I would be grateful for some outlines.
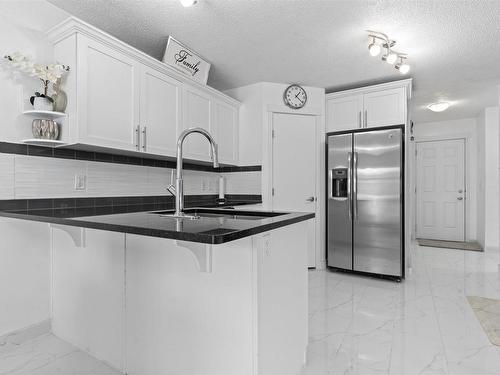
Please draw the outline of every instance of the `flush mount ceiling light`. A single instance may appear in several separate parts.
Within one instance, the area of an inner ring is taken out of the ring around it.
[[[182,5],[182,6],[186,7],[190,7],[196,4],[198,2],[195,0],[179,0]]]
[[[408,63],[403,61],[403,59],[407,59],[407,54],[401,53],[394,50],[392,48],[396,43],[396,41],[391,39],[384,33],[371,30],[366,30],[369,35],[369,43],[368,48],[371,56],[375,57],[379,55],[383,47],[385,49],[385,53],[381,59],[391,65],[394,65],[399,59],[400,61],[394,67],[402,74],[406,74],[410,71],[410,67]]]
[[[434,112],[442,112],[449,108],[450,107],[450,103],[448,102],[444,102],[438,102],[430,104],[426,107],[430,110]]]

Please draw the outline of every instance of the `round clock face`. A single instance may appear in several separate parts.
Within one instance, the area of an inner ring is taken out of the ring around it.
[[[285,104],[291,108],[296,109],[302,108],[306,103],[307,99],[307,95],[305,91],[301,86],[297,85],[291,85],[284,91],[284,98]]]

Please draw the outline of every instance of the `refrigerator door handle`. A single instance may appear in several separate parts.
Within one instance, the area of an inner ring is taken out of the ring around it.
[[[353,156],[353,168],[352,166],[353,172],[352,170],[353,178],[353,191],[352,195],[353,209],[353,214],[354,220],[357,220],[358,216],[358,204],[357,199],[358,188],[357,184],[358,180],[357,172],[358,174],[358,153],[354,151]]]
[[[333,170],[331,169],[329,169],[328,174],[328,190],[329,188],[328,197],[331,199],[333,199],[333,180],[332,182],[333,174]]]
[[[352,197],[352,191],[351,187],[352,183],[352,154],[350,151],[348,154],[348,160],[347,164],[348,168],[347,173],[347,192],[348,210],[349,220],[352,220],[352,202],[353,204]]]

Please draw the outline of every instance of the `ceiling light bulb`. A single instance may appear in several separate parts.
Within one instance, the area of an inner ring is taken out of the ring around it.
[[[395,66],[396,70],[397,68],[401,74],[407,74],[410,70],[410,65],[406,63],[401,62]]]
[[[450,104],[451,103],[445,102],[436,102],[438,103],[433,103],[428,105],[427,108],[432,111],[435,112],[442,112],[449,108]]]
[[[391,65],[395,63],[398,57],[398,55],[390,51],[388,51],[388,53],[383,57],[385,57],[385,61],[389,64],[391,64]]]
[[[194,5],[198,1],[194,0],[180,0],[180,2],[182,5],[182,6],[186,7],[190,7]]]

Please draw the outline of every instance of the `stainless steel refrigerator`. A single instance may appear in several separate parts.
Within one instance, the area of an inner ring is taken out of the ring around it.
[[[404,177],[403,126],[375,129],[364,129],[348,132],[327,133],[327,263],[329,267],[360,272],[389,276],[400,279],[404,277]]]

